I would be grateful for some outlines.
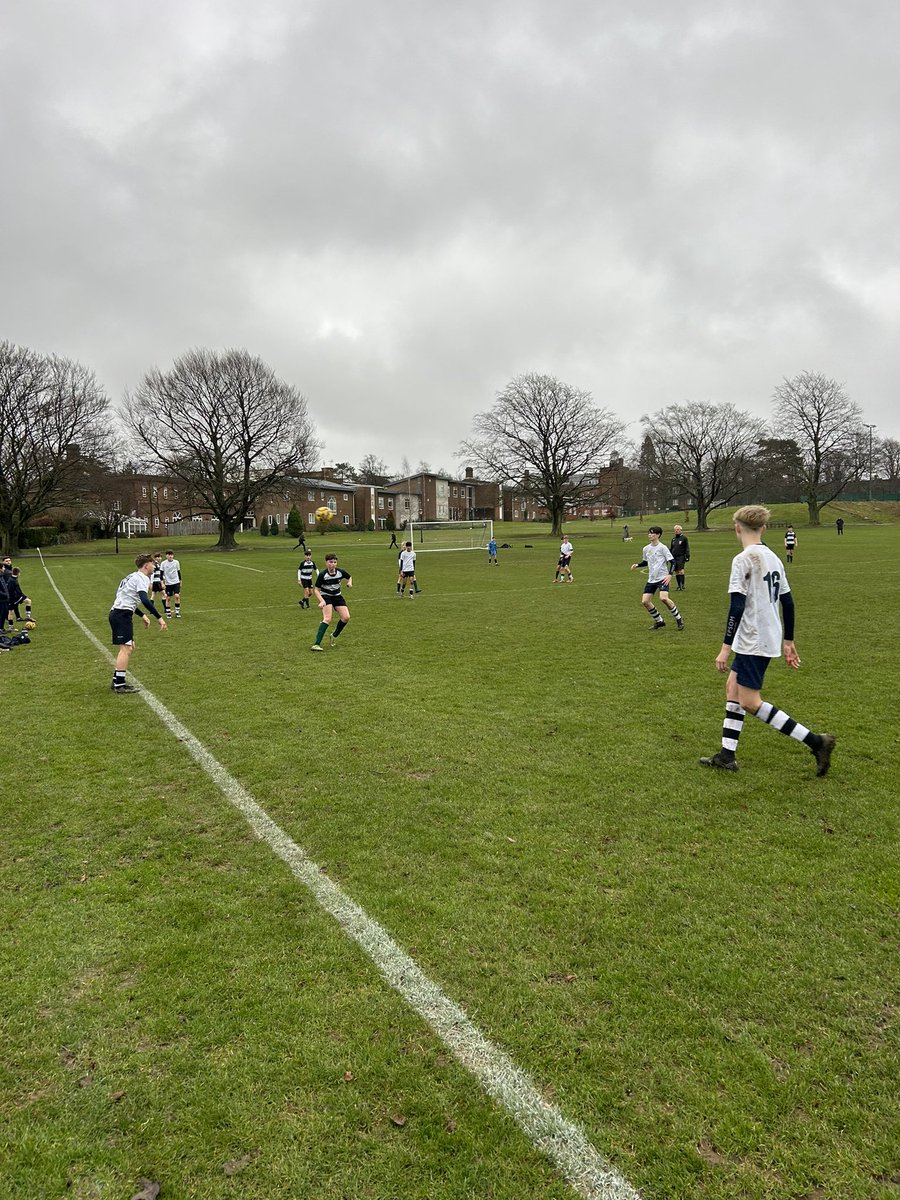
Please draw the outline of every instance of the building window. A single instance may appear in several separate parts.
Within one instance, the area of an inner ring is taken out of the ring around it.
[[[286,528],[288,520],[290,514],[286,513],[283,516],[283,524]]]
[[[323,491],[321,492],[320,493],[320,498],[323,502],[325,499],[325,492]]]
[[[384,497],[379,495],[378,500],[378,507],[381,509],[385,508],[384,507]]]
[[[147,498],[148,494],[148,490],[146,486],[142,486],[141,490],[142,496],[142,498]]]
[[[327,502],[327,506],[332,513],[336,513],[337,509],[337,505],[336,501],[333,497],[329,497]]]
[[[457,487],[453,485],[452,490],[452,494],[455,498],[458,494]]]
[[[154,526],[159,527],[160,523],[160,519],[158,516],[154,518]]]
[[[313,526],[315,523],[315,515],[312,511],[307,514],[307,521],[310,526]]]
[[[344,494],[343,492],[343,500],[348,502],[349,498],[349,494],[345,492]]]
[[[314,501],[314,492],[312,491],[308,491],[307,494],[307,500],[310,502]]]
[[[343,519],[343,523],[346,527],[350,524],[350,520],[349,515],[344,514]]]
[[[164,498],[168,498],[168,488],[164,486],[163,491],[163,496]]]
[[[394,498],[388,498],[388,508],[392,510],[394,506],[393,499]]]

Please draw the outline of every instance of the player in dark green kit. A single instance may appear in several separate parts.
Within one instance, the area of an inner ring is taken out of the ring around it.
[[[334,633],[330,635],[330,643],[333,647],[350,618],[349,610],[342,594],[342,586],[345,580],[348,587],[352,587],[352,578],[350,574],[337,566],[337,556],[332,553],[325,557],[325,570],[318,574],[314,587],[322,614],[322,619],[317,632],[316,639],[310,650],[322,652],[321,642],[329,628],[334,611],[339,619]]]

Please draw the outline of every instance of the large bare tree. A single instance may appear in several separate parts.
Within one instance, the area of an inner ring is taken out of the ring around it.
[[[14,553],[20,533],[31,520],[58,506],[74,502],[82,486],[84,462],[100,463],[106,458],[109,442],[109,400],[92,372],[81,364],[61,357],[41,355],[28,348],[5,341],[0,344],[0,538],[4,554]]]
[[[900,441],[892,438],[885,438],[879,442],[878,451],[876,461],[879,470],[883,473],[883,477],[892,482],[896,482],[900,476]]]
[[[799,451],[798,483],[808,508],[810,525],[820,525],[820,509],[840,494],[857,474],[861,427],[861,410],[847,395],[842,385],[821,374],[807,371],[783,381],[774,391],[774,429],[780,437],[794,439]]]
[[[623,427],[608,411],[595,407],[591,395],[548,375],[532,373],[516,376],[498,395],[493,408],[473,418],[474,437],[462,443],[459,454],[483,476],[503,484],[511,484],[549,511],[553,533],[561,536],[566,507],[601,497],[603,472],[619,442]]]
[[[219,520],[218,549],[227,550],[236,548],[235,532],[263,495],[275,493],[313,465],[319,448],[304,397],[292,386],[280,380],[262,360],[239,348],[222,351],[195,348],[176,360],[170,371],[150,370],[139,387],[127,397],[125,411],[133,435],[160,468],[183,481]]]
[[[691,499],[696,509],[698,530],[708,529],[708,514],[749,491],[754,483],[753,460],[759,440],[764,436],[765,423],[728,403],[687,402],[671,405],[642,419],[646,439],[651,443],[654,454],[650,470],[655,481]]]

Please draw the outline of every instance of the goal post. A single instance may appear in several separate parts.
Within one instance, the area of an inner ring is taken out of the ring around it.
[[[494,523],[492,519],[478,519],[463,521],[439,521],[433,522],[411,521],[406,531],[400,535],[401,541],[410,540],[417,551],[428,552],[474,550],[484,550],[493,538],[493,529]]]

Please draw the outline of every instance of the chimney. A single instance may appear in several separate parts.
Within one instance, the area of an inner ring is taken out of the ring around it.
[[[469,467],[465,467],[465,480],[472,480],[474,477],[474,473],[473,468]]]

